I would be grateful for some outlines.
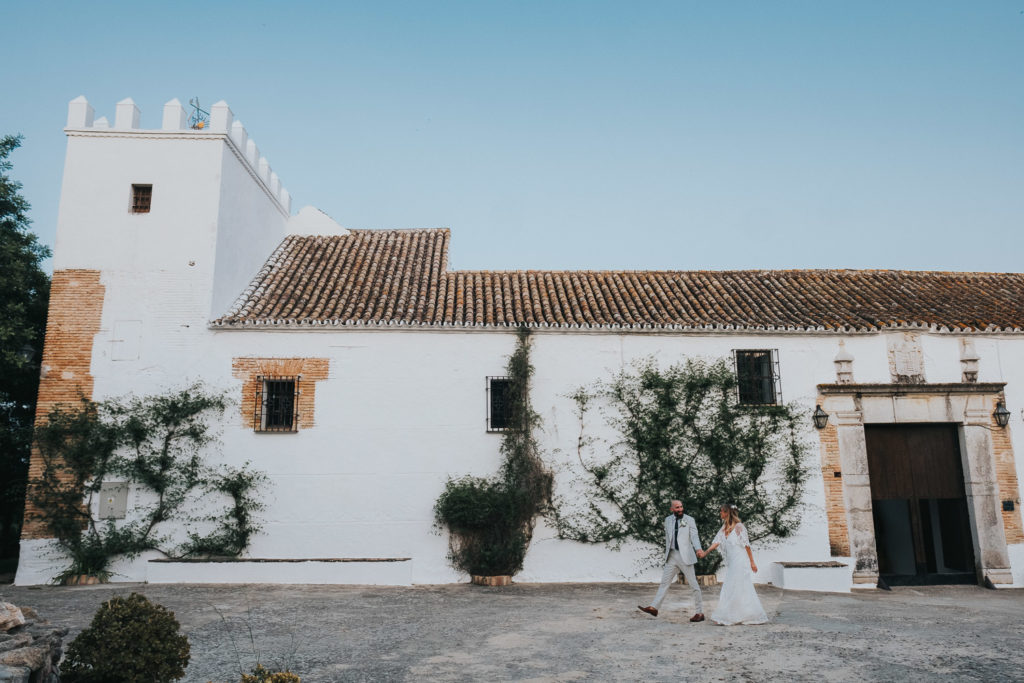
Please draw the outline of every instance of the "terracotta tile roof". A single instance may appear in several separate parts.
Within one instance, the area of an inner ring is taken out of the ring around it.
[[[865,270],[695,271],[447,271],[447,257],[450,234],[447,229],[394,231],[356,230],[345,236],[287,236],[229,312],[212,323],[219,326],[310,325],[506,326],[522,324],[574,328],[682,329],[734,329],[864,331],[884,328],[921,327],[941,330],[1024,331],[1024,274]]]

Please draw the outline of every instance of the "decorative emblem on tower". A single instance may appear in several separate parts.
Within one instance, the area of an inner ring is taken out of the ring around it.
[[[189,99],[189,103],[193,110],[188,119],[189,128],[196,130],[204,130],[209,124],[209,112],[201,108],[198,97]]]

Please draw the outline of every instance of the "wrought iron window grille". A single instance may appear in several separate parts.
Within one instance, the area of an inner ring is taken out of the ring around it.
[[[253,420],[254,430],[258,432],[298,432],[299,417],[298,406],[301,393],[300,385],[301,375],[292,376],[262,375],[256,377],[257,383]]]
[[[131,213],[149,213],[151,209],[152,191],[152,185],[148,184],[132,184],[132,196]]]
[[[506,376],[487,376],[486,380],[487,408],[486,432],[501,432],[508,429],[510,425],[510,391],[511,379]]]
[[[741,405],[757,406],[780,405],[782,401],[781,382],[777,349],[745,349],[743,350],[733,350],[734,361],[737,379],[738,400]]]

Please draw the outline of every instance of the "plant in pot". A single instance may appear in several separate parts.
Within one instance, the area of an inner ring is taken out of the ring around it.
[[[90,585],[107,582],[111,575],[109,568],[112,558],[108,551],[107,546],[98,535],[87,531],[82,534],[74,543],[70,543],[64,548],[70,558],[69,566],[55,577],[54,582],[69,586],[84,585]]]
[[[503,465],[497,476],[486,478],[467,476],[449,480],[434,507],[436,526],[449,531],[449,560],[455,568],[469,574],[473,583],[484,585],[507,585],[521,569],[531,540],[536,518],[547,510],[552,498],[553,477],[541,460],[534,430],[539,423],[539,417],[532,409],[529,393],[533,368],[529,361],[530,337],[528,328],[522,327],[518,330],[516,348],[507,365],[508,384],[506,397],[508,413],[507,427],[502,434]]]

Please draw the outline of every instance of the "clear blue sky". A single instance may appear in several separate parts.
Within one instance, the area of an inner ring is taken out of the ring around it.
[[[453,268],[725,269],[834,267],[1022,271],[1024,263],[1024,0],[1009,2],[382,2],[6,2],[2,10],[5,62],[0,133],[22,132],[26,139],[13,158],[39,236],[52,245],[60,190],[67,100],[81,94],[112,121],[115,101],[131,96],[142,109],[142,127],[159,128],[162,103],[172,98],[228,101],[294,197],[294,210],[311,203],[350,228],[451,227]]]

